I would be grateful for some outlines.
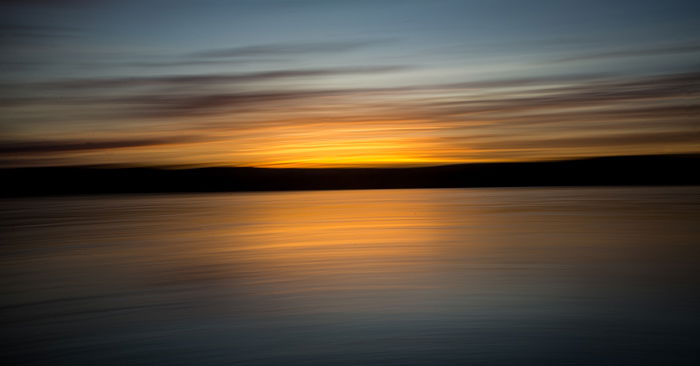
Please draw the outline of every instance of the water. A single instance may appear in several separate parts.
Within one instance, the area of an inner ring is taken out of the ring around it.
[[[140,195],[7,199],[0,201],[2,229],[1,264],[3,357],[17,364],[68,365],[359,365],[695,365],[699,363],[700,291],[700,187],[658,187],[654,188],[556,188],[379,190],[171,195]]]

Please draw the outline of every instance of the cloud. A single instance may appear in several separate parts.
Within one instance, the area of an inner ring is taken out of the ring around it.
[[[202,51],[191,54],[192,57],[213,58],[218,58],[257,57],[264,56],[268,57],[287,56],[294,56],[310,54],[336,53],[356,50],[384,42],[385,41],[339,41],[335,42],[292,43],[286,44],[277,44],[257,45],[241,47],[217,49]]]
[[[82,163],[78,160],[77,162],[74,158],[62,157],[54,157],[43,155],[38,156],[33,154],[31,157],[23,156],[13,156],[9,158],[0,158],[0,168],[9,168],[38,167],[69,165],[73,165]]]
[[[503,79],[459,82],[455,83],[431,85],[421,87],[424,89],[484,89],[507,88],[514,88],[540,86],[578,83],[583,82],[588,82],[596,80],[601,80],[608,75],[602,74],[583,74],[579,75],[558,75],[535,77]]]
[[[34,104],[113,106],[120,110],[147,117],[168,117],[206,115],[223,113],[279,110],[281,102],[302,101],[307,107],[324,101],[320,98],[338,97],[333,101],[349,107],[358,103],[363,106],[361,110],[354,107],[346,112],[356,115],[363,110],[386,115],[394,114],[408,118],[418,118],[462,124],[469,119],[485,122],[489,125],[500,124],[532,125],[545,123],[553,124],[597,118],[610,120],[659,118],[659,120],[688,116],[694,111],[685,99],[700,91],[700,73],[675,74],[641,78],[607,79],[599,75],[559,76],[489,80],[445,84],[374,88],[302,89],[284,90],[272,85],[265,89],[229,84],[235,82],[256,82],[282,79],[356,73],[386,72],[404,69],[397,66],[384,67],[344,68],[307,70],[285,70],[244,74],[182,75],[133,78],[118,78],[75,80],[56,82],[50,85],[74,89],[108,88],[110,94],[71,95],[63,92],[58,97],[10,95],[0,99],[0,106],[10,107]],[[168,89],[136,91],[113,92],[118,87],[169,87]],[[223,90],[215,92],[202,87],[225,84]],[[653,102],[664,99],[664,104],[639,104],[645,101]],[[285,104],[284,108],[294,109],[294,105]]]
[[[54,7],[67,6],[71,6],[83,4],[88,4],[93,0],[0,0],[0,5],[19,6],[47,6]]]
[[[463,139],[471,148],[482,149],[511,150],[509,149],[540,149],[563,148],[583,148],[639,145],[656,145],[686,143],[700,143],[700,132],[682,131],[671,131],[667,132],[643,133],[603,134],[596,136],[535,139],[514,139],[488,140],[481,142],[469,141],[469,137]]]
[[[583,83],[576,85],[531,91],[536,96],[523,96],[519,94],[515,96],[501,95],[494,97],[458,100],[439,101],[424,105],[437,113],[456,115],[460,114],[509,113],[543,110],[553,110],[568,108],[604,105],[629,101],[658,100],[665,98],[684,98],[700,92],[700,73],[685,73],[643,78],[630,80],[626,79],[614,81],[606,80]]]
[[[156,95],[137,97],[125,100],[123,102],[140,104],[146,107],[144,114],[151,117],[175,117],[210,114],[219,112],[223,108],[237,108],[247,110],[264,108],[260,106],[274,102],[296,100],[314,97],[331,95],[333,91],[289,91],[287,92],[272,92],[225,94],[193,95],[178,96],[166,95]]]
[[[68,152],[92,150],[101,150],[166,145],[201,142],[203,138],[192,136],[179,136],[177,137],[145,138],[139,139],[107,140],[75,140],[41,141],[18,141],[14,142],[8,141],[0,142],[0,154],[6,155],[23,154],[36,154],[62,152]]]
[[[400,95],[409,96],[414,93],[422,94],[427,91],[439,96],[441,92],[452,93],[457,89],[486,89],[507,87],[545,85],[553,82],[558,83],[571,82],[594,76],[565,76],[522,79],[512,79],[444,84],[439,85],[373,88],[317,89],[255,92],[179,95],[162,95],[140,96],[124,101],[153,106],[153,112],[155,116],[174,116],[204,114],[220,111],[224,108],[265,108],[264,104],[272,102],[303,100],[307,101],[314,98],[348,96],[366,96],[374,93],[380,100],[384,96],[394,97]],[[308,72],[290,72],[252,74],[250,79],[263,79],[269,77],[281,77],[287,75],[320,75],[326,73]],[[419,103],[414,103],[410,98],[382,104],[387,108],[397,104],[399,108],[420,109],[423,105]],[[390,71],[396,69],[400,71],[401,67],[389,67],[387,70],[372,68],[373,71]],[[440,105],[442,99],[438,97],[438,103],[429,106]],[[357,70],[351,69],[346,71],[360,71],[367,70],[361,68]],[[471,101],[464,101],[457,104],[468,103]],[[504,108],[504,104],[497,108]]]
[[[405,66],[366,66],[364,67],[344,67],[320,69],[280,70],[253,73],[237,74],[172,75],[149,77],[129,77],[109,78],[81,79],[42,83],[43,86],[73,89],[108,88],[127,87],[158,86],[184,86],[221,84],[237,82],[258,82],[281,79],[327,76],[358,74],[369,74],[401,71],[409,69]]]
[[[7,47],[20,45],[33,42],[56,40],[75,37],[81,29],[73,27],[34,25],[7,23],[5,24],[0,24],[0,46]]]
[[[150,68],[173,67],[198,66],[209,65],[235,65],[255,63],[255,64],[266,63],[281,63],[289,60],[279,59],[249,59],[241,60],[243,59],[231,60],[200,60],[156,61],[132,62],[114,65],[110,66],[118,66],[137,67]]]
[[[287,144],[289,151],[300,150],[299,157],[313,160],[313,145],[329,154],[340,151],[333,146],[348,146],[362,150],[364,142],[384,138],[403,141],[423,139],[432,143],[421,154],[454,158],[477,152],[487,158],[534,156],[534,158],[626,150],[663,151],[670,149],[687,149],[700,142],[700,135],[695,127],[698,106],[694,98],[700,90],[700,72],[641,77],[605,78],[599,75],[577,76],[556,76],[487,80],[440,84],[397,87],[282,89],[272,83],[268,88],[228,85],[223,88],[200,88],[209,85],[218,85],[223,77],[227,80],[275,80],[281,78],[333,74],[329,69],[315,70],[285,70],[246,74],[202,75],[180,75],[127,79],[124,84],[159,88],[151,90],[110,89],[107,94],[81,91],[77,93],[36,94],[37,107],[19,108],[12,113],[45,113],[46,121],[108,124],[137,119],[147,129],[150,123],[165,124],[166,118],[184,118],[172,121],[182,134],[206,135],[215,133],[229,143],[226,152],[253,159],[274,154],[270,150]],[[0,145],[0,154],[9,157],[69,156],[67,152],[174,145],[163,149],[175,153],[180,147],[175,145],[209,140],[185,136],[179,137],[83,141],[83,140],[11,142]],[[56,109],[39,107],[54,99],[56,104],[89,106],[107,117],[98,120],[92,115],[73,117],[55,113]],[[7,107],[32,102],[31,95],[4,99]],[[100,85],[120,83],[123,78],[97,79]],[[399,144],[386,149],[400,149]]]
[[[256,45],[240,47],[215,49],[196,52],[183,55],[185,59],[167,61],[135,62],[123,64],[124,66],[141,67],[168,67],[235,64],[252,63],[272,63],[289,62],[296,56],[310,54],[337,53],[350,51],[388,42],[388,40],[374,40],[372,41],[353,41],[319,42]]]
[[[659,124],[661,120],[665,124],[669,124],[674,121],[683,125],[696,124],[700,113],[700,105],[692,105],[680,103],[675,105],[649,106],[639,103],[632,107],[612,105],[600,110],[578,110],[549,113],[535,114],[528,114],[524,116],[508,118],[507,121],[516,123],[520,126],[527,124],[530,125],[560,123],[567,121],[604,121],[608,124],[615,121],[623,122],[632,120],[639,124],[642,121],[649,121],[654,124]],[[692,117],[694,121],[686,121]]]
[[[689,44],[680,44],[676,45],[647,48],[631,49],[605,52],[586,54],[568,57],[556,60],[554,62],[569,62],[593,60],[613,58],[633,57],[656,56],[672,54],[689,53],[700,52],[700,44],[694,43]]]

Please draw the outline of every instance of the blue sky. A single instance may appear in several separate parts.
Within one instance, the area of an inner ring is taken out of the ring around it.
[[[510,0],[360,1],[234,1],[214,0],[192,1],[29,0],[0,2],[0,163],[9,166],[91,164],[313,166],[416,165],[479,161],[514,161],[625,154],[698,152],[698,73],[700,50],[700,3],[693,1],[518,1]]]

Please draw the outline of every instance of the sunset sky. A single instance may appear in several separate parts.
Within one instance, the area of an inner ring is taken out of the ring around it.
[[[700,152],[700,0],[591,0],[288,0],[0,0],[0,167],[102,164],[185,166],[211,165],[277,167],[410,166],[492,161],[526,161],[598,156]]]

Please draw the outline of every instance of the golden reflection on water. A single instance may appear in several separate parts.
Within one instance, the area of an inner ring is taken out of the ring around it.
[[[435,205],[435,191],[413,191],[408,200],[405,191],[347,191],[270,193],[254,195],[245,200],[222,210],[216,215],[207,216],[206,221],[188,221],[175,225],[185,232],[186,245],[175,260],[181,268],[174,268],[171,273],[191,273],[193,278],[213,270],[228,272],[217,274],[223,277],[234,277],[249,286],[255,286],[255,292],[308,294],[312,292],[371,291],[397,289],[426,288],[426,278],[439,250],[437,244],[450,221]],[[183,234],[172,232],[172,238],[183,239]],[[206,243],[201,242],[202,236],[206,237]],[[194,228],[201,227],[204,233]]]
[[[523,364],[569,364],[574,359],[597,365],[607,360],[646,360],[656,348],[621,349],[632,340],[667,344],[672,335],[677,349],[662,352],[663,359],[687,359],[697,354],[691,339],[700,323],[695,306],[700,253],[697,246],[700,197],[697,187],[659,188],[581,188],[389,190],[79,197],[6,200],[0,210],[2,232],[1,323],[12,337],[8,346],[10,357],[39,358],[47,364],[128,364],[138,359],[144,364],[318,364],[318,359],[345,365],[384,364],[445,364]],[[613,345],[605,356],[580,346],[591,339],[596,349]]]

